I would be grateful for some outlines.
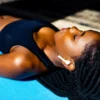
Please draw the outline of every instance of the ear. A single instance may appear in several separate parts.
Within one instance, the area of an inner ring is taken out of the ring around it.
[[[67,60],[71,61],[70,62],[70,64],[66,64],[66,63],[62,61],[62,63],[67,70],[71,71],[75,70],[75,64],[74,59],[71,58]]]

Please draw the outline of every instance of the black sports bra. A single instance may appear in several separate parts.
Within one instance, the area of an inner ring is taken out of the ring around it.
[[[53,64],[44,53],[37,45],[33,38],[33,32],[34,32],[38,31],[41,27],[45,27],[44,26],[53,28],[56,32],[58,29],[51,24],[47,22],[40,20],[17,20],[19,21],[15,21],[7,25],[0,33],[0,51],[4,52],[3,53],[3,54],[8,53],[11,47],[15,45],[21,45],[27,48],[35,54],[36,54],[37,57],[43,62],[46,67],[52,69],[50,68],[55,66]]]

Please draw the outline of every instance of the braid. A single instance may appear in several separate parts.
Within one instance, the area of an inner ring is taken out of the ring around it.
[[[100,100],[100,41],[97,41],[91,45],[87,44],[85,49],[81,56],[79,58],[78,57],[76,61],[77,73],[77,77],[78,83],[80,86],[80,91],[84,94],[86,98],[90,98],[88,99],[91,100],[93,99],[91,98],[95,98],[93,100],[99,100]]]

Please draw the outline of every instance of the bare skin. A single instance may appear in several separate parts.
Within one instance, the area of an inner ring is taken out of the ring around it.
[[[44,52],[48,57],[54,64],[55,65],[59,67],[65,68],[71,71],[75,69],[74,61],[73,57],[76,56],[80,56],[82,52],[83,51],[86,44],[96,40],[100,40],[100,35],[98,32],[92,31],[86,31],[85,33],[82,31],[81,31],[75,27],[69,28],[65,28],[60,31],[56,33],[53,29],[46,27],[42,27],[38,32],[33,34],[33,37],[35,40],[40,49],[42,49]],[[31,51],[26,48],[22,46],[18,45],[19,46],[14,46],[10,49],[8,54],[0,55],[0,76],[17,79],[20,78],[28,77],[29,76],[39,74],[39,73],[47,71],[47,69],[43,64]],[[0,19],[0,30],[1,30],[8,24],[14,21],[19,20],[20,20],[20,18],[16,18],[11,16],[6,16],[4,19],[4,16],[1,16]],[[68,59],[72,62],[68,65],[65,65],[64,62],[63,62],[56,56],[61,55],[63,58]]]

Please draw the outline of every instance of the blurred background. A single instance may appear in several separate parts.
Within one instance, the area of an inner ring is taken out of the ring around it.
[[[68,27],[75,26],[84,30],[91,29],[97,30],[100,31],[100,0],[0,0],[0,15],[12,15],[18,17],[26,18],[31,19],[35,19],[33,18],[45,20],[52,23],[53,24],[60,29],[60,28],[64,27]]]
[[[6,13],[9,12],[10,14],[15,12],[18,13],[16,10],[20,10],[19,11],[20,14],[22,10],[23,11],[26,13],[27,11],[27,14],[32,15],[32,17],[34,17],[42,19],[49,21],[54,21],[58,19],[64,18],[64,17],[72,14],[78,11],[80,11],[84,9],[89,9],[99,11],[100,9],[100,0],[0,0],[0,10],[1,14],[6,11]]]

